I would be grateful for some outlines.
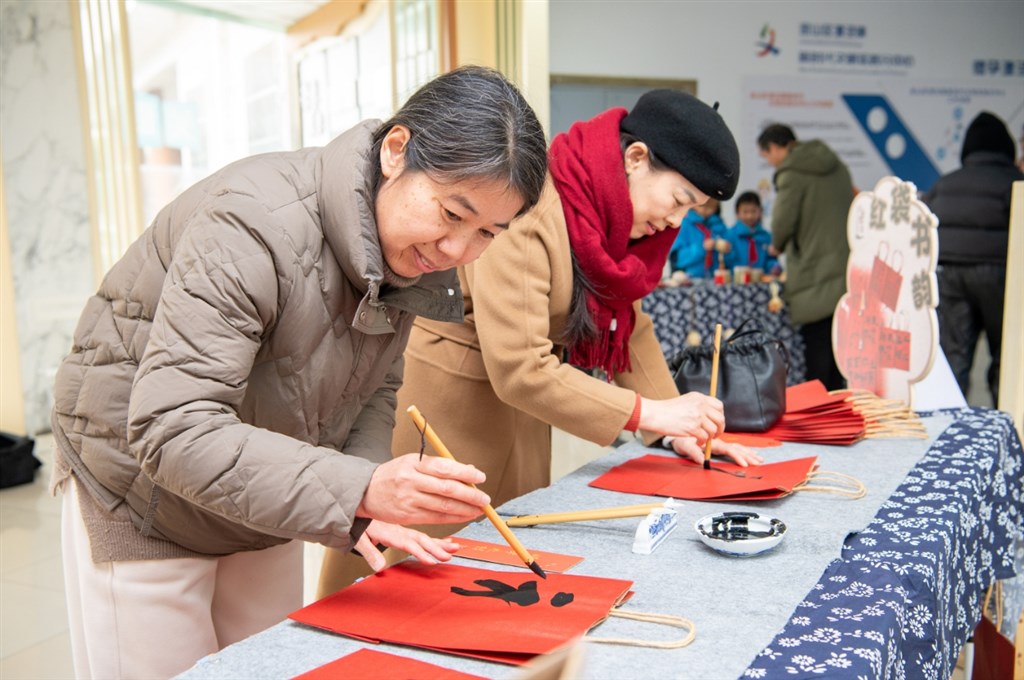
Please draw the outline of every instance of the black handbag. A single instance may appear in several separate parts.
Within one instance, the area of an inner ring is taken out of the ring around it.
[[[36,471],[42,464],[33,454],[34,440],[28,437],[0,432],[0,489],[34,482]]]
[[[767,334],[757,319],[747,319],[720,347],[719,372],[716,395],[724,404],[727,432],[763,432],[775,424],[785,411],[786,405],[785,397],[789,362],[788,350],[781,341]],[[681,395],[693,391],[709,394],[714,347],[709,344],[685,349],[668,363]]]

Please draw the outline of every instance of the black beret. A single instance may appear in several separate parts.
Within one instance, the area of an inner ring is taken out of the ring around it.
[[[967,129],[961,151],[961,162],[965,161],[968,155],[976,151],[987,151],[996,152],[1008,157],[1011,162],[1015,159],[1015,143],[1004,122],[995,115],[987,111],[983,111],[974,118]]]
[[[702,192],[715,199],[726,200],[733,196],[739,179],[739,154],[735,139],[717,110],[689,94],[673,89],[656,89],[644,93],[620,125],[621,129],[645,143],[658,159],[681,174]]]

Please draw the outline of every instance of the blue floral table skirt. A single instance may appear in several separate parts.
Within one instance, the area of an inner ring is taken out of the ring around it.
[[[1000,627],[1010,639],[1023,606],[1024,580],[1021,576],[1021,536],[1024,529],[1024,454],[1011,418],[1003,412],[981,409],[954,410],[957,420],[942,433],[919,464],[915,466],[865,530],[849,535],[841,559],[835,560],[772,642],[764,648],[742,676],[746,678],[846,677],[945,680],[950,677],[963,644],[979,621],[984,594],[993,580],[1004,580],[1004,617]]]

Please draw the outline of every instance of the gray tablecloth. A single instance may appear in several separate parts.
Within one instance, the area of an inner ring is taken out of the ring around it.
[[[689,647],[671,650],[586,643],[583,678],[737,678],[763,647],[771,641],[832,561],[839,558],[847,534],[864,528],[951,420],[947,414],[926,419],[929,440],[866,440],[847,448],[792,444],[762,451],[769,461],[816,455],[821,469],[852,475],[864,483],[869,493],[859,501],[822,493],[797,493],[778,500],[741,505],[684,501],[679,513],[679,526],[651,556],[631,553],[637,518],[517,528],[515,533],[528,548],[584,556],[584,561],[572,569],[574,573],[634,580],[635,594],[624,610],[682,615],[696,623],[697,637]],[[180,677],[190,679],[291,677],[368,645],[287,621],[203,660]],[[503,516],[544,513],[650,502],[654,499],[590,488],[588,482],[612,467],[644,453],[668,453],[631,443],[565,477],[556,484],[514,500],[498,509]],[[724,557],[701,544],[692,527],[695,521],[706,514],[747,509],[780,517],[788,526],[787,536],[774,551],[750,558]],[[382,644],[379,649],[491,678],[512,678],[519,672],[516,668],[454,656]],[[597,636],[666,640],[681,637],[678,630],[611,618],[592,631]],[[500,534],[484,521],[467,527],[460,535],[500,543]],[[491,567],[485,563],[464,561],[471,566]]]

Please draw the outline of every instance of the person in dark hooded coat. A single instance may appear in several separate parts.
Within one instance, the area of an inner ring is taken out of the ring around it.
[[[994,405],[998,404],[999,374],[1011,195],[1013,181],[1024,180],[1024,174],[1014,165],[1015,143],[1004,122],[992,113],[983,111],[974,118],[967,129],[961,152],[961,168],[939,178],[923,199],[938,218],[939,252],[937,274],[939,289],[938,314],[941,346],[963,393],[968,394],[970,372],[981,331],[985,333],[992,359],[987,371],[987,381]]]

